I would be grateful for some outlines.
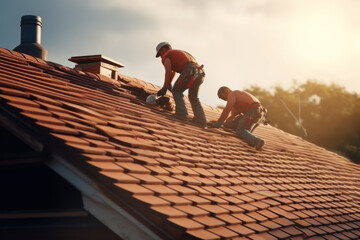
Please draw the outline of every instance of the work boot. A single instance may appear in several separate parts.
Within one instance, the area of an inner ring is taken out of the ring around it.
[[[192,122],[193,124],[202,128],[204,128],[208,125],[206,124],[208,123],[200,121],[194,118],[191,120],[191,124]]]
[[[189,118],[187,116],[183,116],[176,114],[175,113],[174,117],[180,120],[185,121],[189,121]]]
[[[261,139],[258,139],[255,144],[255,149],[260,151],[261,150],[262,150],[263,145],[264,147],[265,141]]]

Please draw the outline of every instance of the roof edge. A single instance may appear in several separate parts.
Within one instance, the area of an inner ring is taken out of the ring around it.
[[[84,205],[84,208],[97,218],[100,221],[109,228],[116,234],[124,239],[135,240],[141,239],[160,240],[161,238],[143,224],[129,214],[109,198],[105,196],[93,181],[78,170],[59,156],[52,156],[46,163],[50,168],[69,182],[81,192]],[[112,221],[116,219],[119,221]]]

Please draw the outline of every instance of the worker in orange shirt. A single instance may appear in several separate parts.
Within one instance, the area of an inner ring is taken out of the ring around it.
[[[206,118],[198,96],[199,89],[204,80],[205,74],[203,70],[203,65],[200,66],[192,55],[184,51],[172,49],[171,45],[167,42],[160,42],[156,48],[156,57],[160,56],[165,69],[165,79],[163,87],[158,91],[157,96],[164,96],[169,88],[172,92],[173,96],[176,105],[175,110],[175,117],[188,121],[188,114],[183,97],[183,92],[187,89],[189,89],[188,95],[194,115],[193,122],[202,127],[206,127]],[[176,73],[180,74],[175,83],[171,90],[171,87],[171,83]]]
[[[250,145],[254,147],[258,150],[261,150],[265,143],[265,141],[257,137],[251,133],[256,125],[256,124],[260,123],[264,116],[264,112],[259,100],[251,94],[245,91],[236,90],[232,91],[227,87],[221,87],[218,91],[218,97],[223,100],[228,102],[227,103],[220,116],[217,122],[213,123],[211,127],[219,128],[223,124],[235,129],[238,136],[245,141]]]

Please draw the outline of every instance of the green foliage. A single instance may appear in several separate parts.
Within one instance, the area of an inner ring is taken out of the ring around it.
[[[256,85],[246,90],[256,96],[268,110],[268,119],[272,125],[290,133],[303,137],[309,141],[334,151],[340,152],[354,161],[360,161],[360,98],[358,94],[348,92],[342,87],[336,84],[327,85],[314,80],[309,80],[305,83],[301,84],[294,83],[294,87],[289,90],[285,90],[278,86],[274,88],[272,92],[262,89]]]

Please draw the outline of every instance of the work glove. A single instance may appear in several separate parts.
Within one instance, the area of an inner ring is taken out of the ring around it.
[[[213,128],[220,128],[221,127],[221,123],[217,122],[214,122],[212,125]]]
[[[167,90],[168,89],[164,87],[162,88],[157,92],[157,96],[162,96],[166,94]]]

